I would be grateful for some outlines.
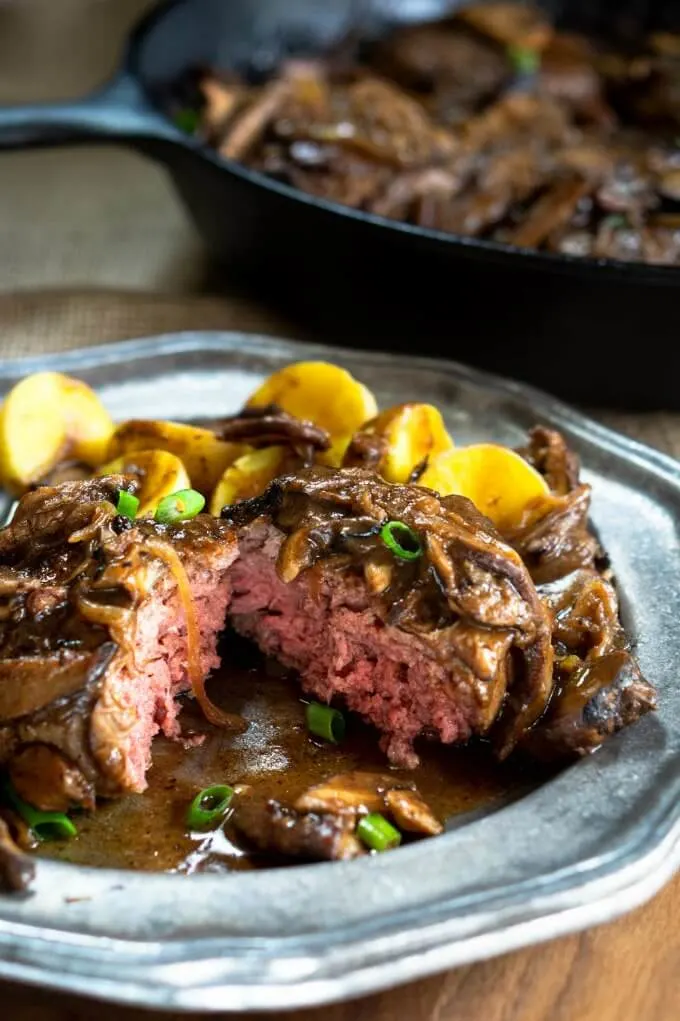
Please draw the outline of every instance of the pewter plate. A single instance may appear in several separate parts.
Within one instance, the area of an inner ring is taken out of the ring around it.
[[[374,390],[381,406],[407,400],[431,401],[443,410],[449,428],[460,444],[486,439],[514,445],[537,420],[561,429],[581,454],[587,479],[594,484],[593,519],[616,568],[627,626],[637,641],[641,665],[660,690],[660,711],[607,743],[600,751],[521,799],[489,814],[459,820],[445,835],[369,859],[247,874],[179,876],[90,869],[40,861],[34,895],[0,897],[0,976],[129,1004],[178,1010],[278,1010],[350,998],[609,920],[651,897],[680,865],[680,545],[680,468],[673,460],[605,429],[542,393],[450,363],[326,348],[236,333],[183,333],[20,362],[0,362],[0,392],[29,372],[52,367],[81,377],[97,388],[115,418],[216,416],[237,409],[259,380],[278,366],[302,358],[329,358],[346,366]]]

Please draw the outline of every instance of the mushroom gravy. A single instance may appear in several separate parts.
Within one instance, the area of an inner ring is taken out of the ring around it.
[[[235,657],[236,636],[228,635],[230,660],[241,659],[240,664],[219,670],[209,684],[211,698],[228,711],[242,714],[250,723],[246,733],[228,733],[205,722],[195,704],[186,699],[181,718],[184,736],[204,735],[203,742],[192,747],[160,737],[155,740],[147,791],[100,804],[96,813],[74,816],[79,836],[70,842],[42,844],[39,854],[80,865],[178,873],[237,870],[269,867],[286,862],[248,851],[240,838],[231,837],[228,816],[225,826],[206,833],[188,833],[185,822],[188,807],[198,791],[212,784],[251,785],[257,793],[289,804],[311,786],[331,776],[356,770],[395,775],[415,782],[422,796],[442,822],[472,811],[495,808],[529,791],[550,774],[532,764],[512,760],[499,764],[484,745],[453,748],[423,742],[419,747],[422,763],[414,770],[392,770],[378,747],[374,730],[347,713],[347,734],[341,745],[331,745],[311,737],[305,726],[304,705],[295,679],[276,675],[276,669],[255,658],[245,642]]]

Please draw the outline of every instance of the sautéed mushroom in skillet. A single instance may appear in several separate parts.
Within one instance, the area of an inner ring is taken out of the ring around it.
[[[546,13],[522,2],[470,3],[443,20],[403,26],[378,42],[349,38],[324,57],[286,62],[266,81],[221,68],[195,68],[174,85],[162,101],[179,126],[205,141],[222,155],[313,195],[381,216],[440,231],[571,256],[673,265],[680,264],[680,108],[677,97],[680,74],[680,36],[658,31],[621,45],[556,29]]]

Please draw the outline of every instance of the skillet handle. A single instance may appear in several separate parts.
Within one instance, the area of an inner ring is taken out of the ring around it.
[[[127,141],[141,146],[153,139],[179,142],[187,137],[149,101],[138,80],[128,70],[123,70],[101,89],[81,99],[54,103],[44,103],[0,108],[0,150],[82,142],[96,140]]]

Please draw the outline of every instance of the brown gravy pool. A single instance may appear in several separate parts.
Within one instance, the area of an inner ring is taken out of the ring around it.
[[[40,854],[81,865],[188,873],[253,868],[282,864],[238,848],[222,830],[208,834],[188,834],[185,824],[186,809],[199,789],[216,783],[250,783],[260,792],[285,802],[292,801],[308,787],[335,774],[355,769],[381,773],[388,768],[375,730],[348,716],[347,736],[340,747],[314,741],[307,732],[299,687],[292,680],[270,676],[262,665],[249,669],[223,669],[210,683],[210,696],[231,712],[239,712],[250,722],[247,732],[238,736],[207,725],[191,703],[182,712],[183,733],[205,733],[205,743],[187,750],[183,744],[158,737],[153,746],[153,764],[148,775],[148,791],[99,806],[95,814],[74,816],[79,836],[68,843],[42,845]],[[542,779],[519,763],[497,763],[485,747],[455,749],[423,744],[419,749],[422,764],[414,771],[395,771],[414,780],[427,802],[442,820],[522,793]]]

